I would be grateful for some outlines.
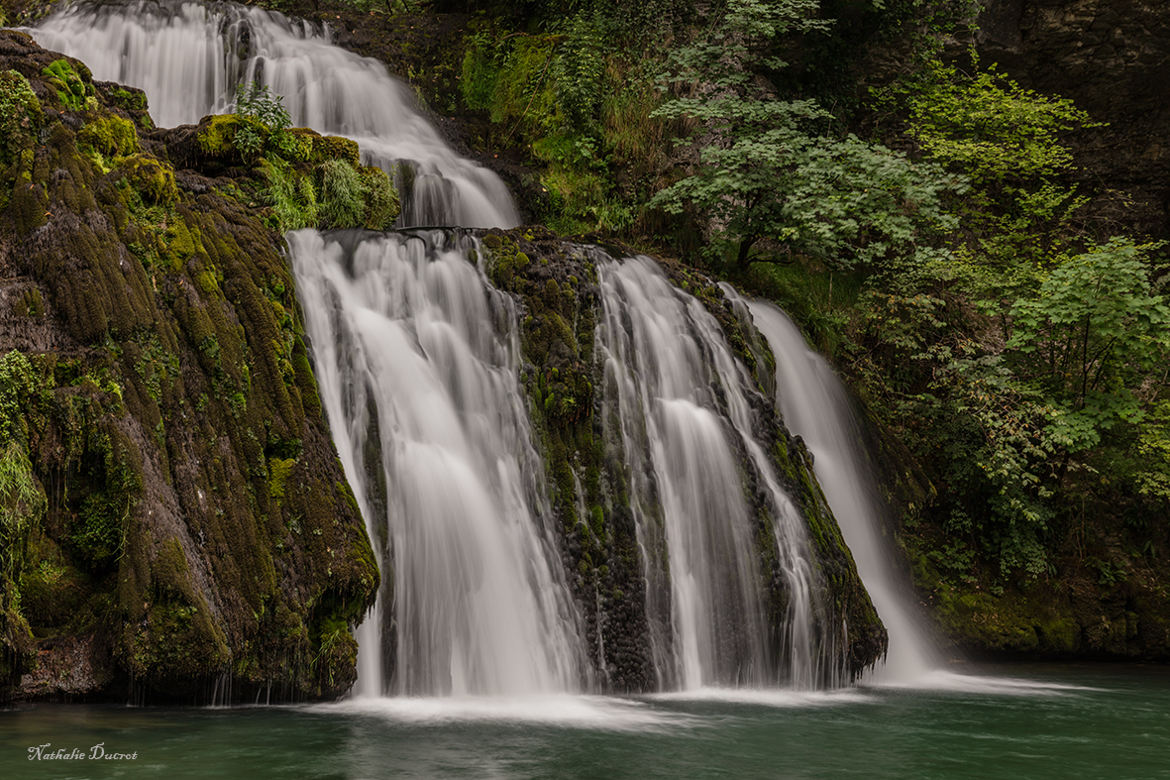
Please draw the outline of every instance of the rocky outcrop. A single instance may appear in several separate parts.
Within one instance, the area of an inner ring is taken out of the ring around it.
[[[1077,158],[1084,166],[1085,190],[1094,194],[1093,213],[1122,227],[1159,238],[1170,237],[1170,109],[1165,86],[1170,80],[1170,5],[1152,0],[989,0],[979,21],[978,47],[985,62],[999,62],[1007,73],[1028,87],[1070,98],[1105,126],[1088,129],[1072,141]]]
[[[5,78],[5,134],[0,156],[0,460],[0,527],[4,585],[0,615],[0,696],[81,695],[190,702],[252,700],[263,690],[270,700],[330,697],[345,691],[355,678],[356,645],[350,627],[372,603],[379,576],[358,510],[332,446],[310,368],[290,270],[281,254],[280,219],[259,208],[257,176],[246,169],[205,171],[233,176],[208,179],[204,171],[175,168],[184,133],[154,131],[141,92],[93,81],[82,63],[39,49],[27,35],[5,30],[0,33],[0,77]]]

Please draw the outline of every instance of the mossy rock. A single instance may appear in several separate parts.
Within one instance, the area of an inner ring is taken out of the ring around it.
[[[21,610],[31,624],[50,631],[61,630],[77,617],[91,592],[92,587],[87,576],[73,565],[68,555],[49,537],[38,530],[30,540],[29,558],[37,562],[23,573],[21,584]]]
[[[138,193],[145,203],[158,205],[169,205],[175,203],[179,196],[174,170],[169,164],[149,155],[135,154],[122,161],[118,168],[118,175],[122,177],[134,191]]]
[[[399,194],[385,171],[376,167],[363,167],[360,171],[366,209],[363,224],[365,228],[373,230],[387,230],[393,227],[401,209]]]
[[[97,104],[92,78],[88,68],[81,62],[68,58],[62,58],[52,62],[42,70],[42,74],[54,89],[62,107],[70,111],[80,111],[96,108]]]
[[[320,163],[329,160],[340,160],[346,162],[352,167],[357,168],[360,164],[360,151],[356,142],[347,138],[336,136],[322,136],[318,135],[312,138],[312,152],[310,161]]]
[[[239,154],[234,142],[236,133],[243,120],[233,114],[208,116],[201,122],[198,131],[197,138],[200,149],[208,156],[221,159],[238,158]]]
[[[128,112],[144,112],[148,110],[148,101],[145,92],[139,89],[119,85],[112,88],[109,93],[109,98],[112,104]]]
[[[40,102],[27,79],[20,73],[14,70],[0,71],[0,164],[5,163],[30,142],[34,133],[43,120],[43,112]]]
[[[137,131],[133,121],[114,115],[107,115],[95,119],[87,123],[78,131],[77,140],[79,148],[84,152],[97,154],[107,158],[115,159],[135,154],[140,150]]]
[[[28,588],[27,616],[16,601],[0,607],[0,639],[5,639],[0,696],[10,695],[35,658],[34,635],[93,647],[104,695],[125,696],[129,685],[152,700],[206,701],[208,678],[231,671],[235,698],[251,700],[260,689],[299,699],[339,696],[354,677],[351,625],[372,604],[380,581],[373,554],[329,437],[307,354],[292,275],[275,234],[255,207],[263,185],[230,149],[232,118],[137,136],[124,113],[141,110],[132,93],[117,99],[117,86],[101,84],[83,118],[49,110],[59,84],[72,83],[63,67],[41,74],[55,60],[22,34],[1,31],[5,63],[28,77],[3,76],[23,92],[25,130],[5,170],[24,184],[8,190],[0,221],[14,275],[46,298],[27,303],[43,317],[44,355],[11,359],[22,381],[0,381],[0,442],[19,441],[20,472],[44,499],[43,544],[27,534],[2,551],[32,549],[35,556],[1,591],[16,600],[22,584]],[[4,393],[25,384],[10,423],[4,421]],[[56,603],[81,606],[67,626]],[[218,136],[217,159],[199,143]],[[312,179],[312,163],[298,162],[300,177]],[[88,73],[75,67],[78,84],[90,85]],[[21,517],[32,517],[28,501],[21,498]],[[204,167],[222,178],[212,181],[200,175]],[[38,113],[37,94],[48,109]]]
[[[291,162],[314,162],[314,138],[321,137],[317,132],[307,128],[291,128],[285,131],[286,137],[290,140],[286,142],[282,156]]]

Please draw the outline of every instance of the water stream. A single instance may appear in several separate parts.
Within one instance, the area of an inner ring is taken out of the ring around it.
[[[747,395],[752,385],[745,368],[733,357],[719,324],[697,299],[674,286],[650,258],[638,257],[598,265],[603,311],[598,340],[605,365],[609,415],[619,415],[623,448],[610,456],[624,460],[631,476],[632,500],[649,586],[648,608],[660,688],[694,689],[706,686],[788,686],[805,689],[824,683],[826,667],[832,668],[831,647],[818,644],[819,590],[813,575],[802,519],[778,482],[774,470],[756,437]],[[779,647],[770,647],[756,521],[745,481],[750,479],[766,496],[771,533],[789,598]]]

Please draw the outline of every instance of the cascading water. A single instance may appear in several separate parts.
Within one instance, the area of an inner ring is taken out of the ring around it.
[[[392,578],[395,647],[379,650],[376,615],[361,638],[360,692],[371,695],[520,694],[580,690],[587,680],[577,619],[548,530],[549,507],[540,459],[535,449],[519,375],[516,315],[510,298],[490,288],[458,244],[447,246],[443,231],[369,236],[349,248],[314,231],[289,233],[289,243],[324,405],[345,470],[372,528],[372,538],[386,540],[385,576]],[[393,654],[394,680],[382,684],[383,652]]]
[[[813,687],[831,677],[838,663],[830,656],[832,643],[819,641],[821,611],[802,519],[778,481],[772,465],[755,437],[748,396],[751,385],[745,368],[733,357],[718,323],[699,301],[671,284],[652,259],[643,257],[597,264],[603,312],[597,335],[605,372],[606,415],[621,431],[621,451],[609,455],[624,460],[629,470],[632,502],[648,583],[647,609],[660,688],[718,686],[772,686],[782,683],[799,688]],[[788,594],[783,636],[770,648],[760,544],[773,545]],[[762,527],[751,494],[762,494],[767,518]]]
[[[931,645],[917,620],[905,586],[900,586],[891,567],[892,551],[879,535],[881,512],[874,478],[861,447],[862,437],[850,401],[841,382],[825,358],[809,348],[798,328],[781,310],[766,302],[738,300],[750,310],[751,317],[775,356],[777,401],[791,432],[801,437],[814,456],[814,470],[855,559],[858,571],[887,630],[890,643],[885,661],[877,666],[868,678],[875,682],[902,683],[920,679],[937,666],[932,659]]]
[[[417,111],[409,88],[389,75],[382,64],[330,44],[328,32],[268,11],[229,4],[165,3],[145,2],[126,5],[68,7],[27,30],[42,46],[84,60],[96,78],[128,84],[146,91],[153,119],[162,127],[197,122],[202,116],[230,111],[238,84],[258,81],[282,97],[293,122],[323,133],[346,136],[358,142],[365,163],[382,167],[393,175],[403,199],[402,225],[458,225],[472,227],[512,227],[520,220],[506,187],[494,173],[457,155]]]
[[[296,232],[287,236],[320,390],[337,449],[382,563],[383,587],[376,610],[359,628],[359,694],[509,695],[590,690],[596,677],[588,655],[603,663],[607,652],[599,630],[595,649],[587,651],[582,620],[566,580],[541,456],[535,446],[522,383],[516,306],[469,260],[476,239],[456,230],[391,234]],[[600,410],[612,467],[625,471],[646,584],[648,640],[659,689],[691,690],[711,686],[812,688],[845,680],[843,653],[848,626],[833,624],[802,517],[782,485],[759,431],[761,398],[746,367],[734,356],[717,321],[696,298],[676,288],[647,257],[617,261],[598,250],[588,250],[595,260],[602,309],[595,342],[604,385]],[[412,106],[409,91],[379,64],[330,45],[328,33],[273,13],[229,4],[141,3],[133,5],[65,8],[30,31],[40,44],[86,61],[97,78],[137,85],[147,93],[155,121],[169,126],[230,109],[237,84],[257,80],[281,96],[295,123],[358,140],[365,161],[394,171],[403,197],[402,225],[512,226],[519,220],[506,188],[494,174],[456,155]]]

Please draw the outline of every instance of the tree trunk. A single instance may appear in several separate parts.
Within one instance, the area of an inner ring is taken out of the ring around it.
[[[750,265],[750,249],[758,239],[757,235],[744,238],[740,243],[737,255],[736,264],[738,269],[746,272]]]

